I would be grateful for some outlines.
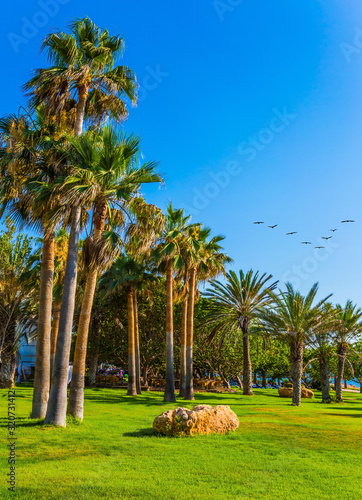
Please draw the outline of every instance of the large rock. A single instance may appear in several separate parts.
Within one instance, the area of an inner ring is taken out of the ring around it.
[[[183,435],[206,434],[216,433],[223,434],[227,432],[236,430],[239,425],[239,421],[235,413],[231,410],[229,406],[224,405],[220,405],[213,407],[209,405],[199,405],[190,410],[181,406],[173,410],[166,411],[154,419],[153,428],[158,433],[169,435]]]
[[[291,387],[285,387],[287,388],[282,387],[284,388],[279,388],[278,391],[280,397],[292,398],[293,392],[293,388]],[[302,387],[301,392],[301,397],[304,398],[312,398],[314,397],[314,393],[310,390]]]

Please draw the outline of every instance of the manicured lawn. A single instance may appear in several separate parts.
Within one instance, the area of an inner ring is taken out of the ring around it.
[[[2,474],[0,498],[43,499],[208,499],[212,500],[237,499],[297,500],[302,499],[342,499],[354,500],[362,497],[362,398],[360,394],[345,393],[346,402],[342,404],[321,405],[318,393],[315,400],[303,400],[301,409],[292,407],[289,400],[279,398],[276,390],[256,390],[253,398],[240,395],[197,394],[195,403],[188,404],[181,400],[177,406],[191,407],[195,404],[228,404],[238,415],[241,424],[237,432],[224,436],[203,436],[179,438],[153,436],[152,427],[153,418],[173,405],[162,403],[162,393],[145,393],[137,398],[126,396],[124,390],[102,389],[87,389],[84,424],[68,423],[66,430],[45,427],[29,419],[32,389],[28,387],[17,387],[17,433],[16,493],[7,492],[4,479],[9,467],[3,458],[6,453],[6,421],[7,391],[0,391],[1,406]]]

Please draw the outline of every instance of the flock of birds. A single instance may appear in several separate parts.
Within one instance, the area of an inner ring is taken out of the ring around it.
[[[342,220],[341,223],[353,223],[356,221],[354,220],[346,219],[348,220]],[[292,231],[285,234],[287,236],[291,236],[299,233],[296,231]],[[323,236],[321,237],[322,239],[327,241],[332,238],[332,235],[328,236]],[[312,245],[312,242],[308,241],[302,241],[301,244],[310,245]],[[252,224],[260,225],[261,224],[265,224],[265,222],[261,221],[257,221]],[[274,229],[279,225],[277,224],[273,224],[275,225],[268,225],[269,228]],[[328,230],[333,233],[339,229],[336,228],[333,228]],[[321,249],[326,248],[323,246],[315,246],[316,249]]]

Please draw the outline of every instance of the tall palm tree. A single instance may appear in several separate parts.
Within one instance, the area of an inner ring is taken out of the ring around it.
[[[127,290],[128,329],[128,389],[127,394],[133,396],[140,393],[140,381],[136,379],[139,377],[140,370],[137,366],[139,359],[137,359],[137,349],[139,352],[139,340],[137,337],[138,324],[137,305],[137,289],[142,287],[145,282],[153,280],[153,275],[148,272],[147,266],[137,261],[129,255],[120,255],[115,261],[108,271],[102,276],[100,283],[100,290],[108,295],[122,289]]]
[[[48,60],[53,66],[35,70],[34,75],[24,86],[33,107],[46,103],[51,115],[60,116],[64,113],[73,113],[74,135],[81,135],[84,119],[88,118],[98,125],[109,116],[118,121],[124,119],[127,115],[127,109],[124,99],[127,98],[134,104],[137,98],[137,89],[135,76],[131,69],[126,66],[116,66],[116,61],[123,51],[124,47],[124,39],[118,35],[111,36],[108,31],[97,26],[88,17],[81,19],[74,19],[69,25],[69,32],[56,31],[46,36],[42,43],[41,50],[46,53]]]
[[[36,70],[32,79],[24,87],[34,108],[45,102],[50,115],[55,115],[60,123],[65,115],[73,115],[74,133],[78,137],[82,132],[84,119],[88,118],[96,124],[110,116],[117,120],[124,119],[127,114],[126,105],[123,99],[127,97],[134,103],[136,99],[136,84],[134,74],[129,68],[122,66],[115,67],[116,60],[123,48],[124,42],[120,36],[110,36],[108,31],[97,27],[89,18],[75,20],[69,25],[70,33],[56,32],[46,36],[41,51],[45,51],[52,66],[49,68]],[[45,422],[65,426],[66,385],[68,373],[70,338],[73,319],[77,276],[77,263],[79,236],[81,221],[81,205],[75,204],[72,208],[71,227],[65,273],[57,343],[60,349],[55,357],[54,366],[55,384],[53,384]],[[63,407],[60,413],[65,415],[54,420],[59,394],[62,394]]]
[[[301,381],[303,370],[303,357],[305,344],[313,333],[320,333],[329,328],[328,323],[324,325],[325,317],[322,307],[331,296],[327,296],[315,305],[313,305],[318,289],[318,283],[315,283],[309,292],[305,297],[295,290],[290,283],[286,283],[286,292],[279,291],[278,295],[272,292],[269,294],[273,301],[272,307],[262,312],[260,316],[263,328],[266,332],[283,339],[288,343],[290,349],[291,365],[291,373],[293,381],[293,405],[300,406],[301,400]]]
[[[35,180],[45,180],[49,183],[54,182],[58,171],[58,160],[55,153],[56,146],[64,143],[64,133],[47,117],[44,106],[36,110],[34,116],[26,115],[4,117],[0,122],[0,132],[4,144],[1,152],[2,180],[0,184],[0,194],[3,210],[7,209],[18,218],[35,227],[41,227],[43,231],[38,319],[37,326],[37,347],[32,410],[31,418],[41,418],[45,416],[49,394],[50,378],[50,366],[49,361],[53,282],[54,270],[54,248],[55,234],[53,225],[49,223],[48,212],[57,204],[57,199],[41,199],[35,203],[28,186]]]
[[[216,236],[210,239],[209,238],[211,230],[199,224],[195,224],[187,229],[189,234],[188,245],[189,251],[187,260],[189,267],[189,292],[187,306],[187,326],[186,349],[186,364],[185,399],[194,400],[193,379],[193,342],[194,320],[194,308],[198,290],[197,286],[199,282],[204,282],[210,279],[214,279],[220,274],[225,272],[225,265],[233,261],[222,251],[220,243],[224,238],[223,236]]]
[[[85,240],[83,248],[87,255],[87,267],[88,271],[77,334],[72,380],[69,397],[68,412],[81,420],[83,419],[84,379],[87,341],[91,311],[98,274],[101,266],[111,263],[113,252],[109,254],[109,240],[105,231],[107,220],[109,225],[117,219],[117,225],[124,226],[124,214],[140,204],[139,190],[142,184],[161,181],[160,176],[154,172],[155,163],[138,164],[139,146],[139,139],[133,136],[120,135],[108,126],[97,132],[88,132],[79,137],[70,138],[71,147],[67,154],[70,162],[69,174],[63,178],[58,179],[60,193],[68,206],[81,206],[92,210],[92,235]],[[51,388],[52,403],[52,415],[48,407],[47,420],[53,421],[61,419],[59,413],[64,406],[58,403],[64,396],[65,392]],[[61,377],[62,386],[66,383],[63,369]],[[131,202],[137,197],[137,203],[133,206]],[[67,350],[71,346],[68,335]],[[55,353],[55,368],[58,353]],[[61,364],[64,358],[64,353],[61,354]],[[58,375],[54,372],[55,383]],[[65,354],[69,357],[69,351]]]
[[[174,333],[173,328],[174,276],[175,268],[182,267],[182,255],[181,246],[184,242],[184,234],[186,226],[191,216],[186,216],[183,209],[174,209],[171,203],[167,207],[165,228],[159,244],[153,253],[153,256],[160,265],[160,271],[166,275],[166,374],[164,398],[165,402],[176,402],[174,376]]]
[[[250,356],[250,327],[252,322],[257,320],[262,310],[271,304],[272,300],[270,293],[275,289],[277,282],[270,282],[272,276],[265,273],[260,276],[258,271],[249,270],[246,274],[241,269],[238,276],[233,270],[226,275],[226,284],[216,281],[211,283],[211,288],[206,291],[205,296],[211,300],[211,309],[207,321],[217,322],[210,335],[211,341],[219,330],[222,334],[222,342],[228,333],[237,336],[241,333],[243,345],[243,395],[253,395],[252,386],[252,366]]]
[[[344,307],[339,304],[336,305],[336,317],[337,323],[334,338],[337,345],[338,365],[338,373],[336,379],[336,396],[337,402],[343,402],[342,389],[342,384],[345,364],[350,344],[352,341],[359,340],[362,332],[362,309],[353,304],[349,299]]]

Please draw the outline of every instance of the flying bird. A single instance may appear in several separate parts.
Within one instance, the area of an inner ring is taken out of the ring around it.
[[[337,229],[330,229],[331,232],[333,232],[337,231]]]
[[[277,223],[276,225],[268,226],[270,228],[275,229],[273,228],[277,227]]]
[[[314,248],[318,249],[322,249],[326,247],[321,246],[318,246]]]
[[[322,239],[327,240],[331,239],[333,237],[331,236],[329,237],[322,237]]]
[[[290,235],[297,234],[297,232],[288,232],[290,233],[286,233],[286,235]]]
[[[301,242],[301,244],[313,244],[310,242]]]
[[[256,222],[253,223],[255,224],[264,224],[264,222],[258,221]]]
[[[352,223],[356,221],[353,220],[345,220],[341,221],[341,223]]]

